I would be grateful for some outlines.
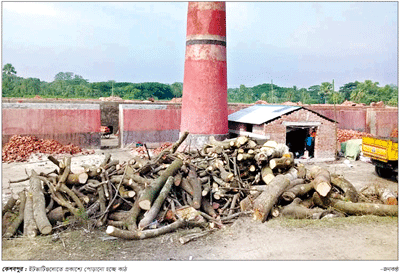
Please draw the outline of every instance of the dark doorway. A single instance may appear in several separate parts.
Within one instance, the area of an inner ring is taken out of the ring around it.
[[[291,152],[293,152],[295,158],[301,158],[305,156],[305,152],[307,149],[309,157],[314,157],[314,152],[315,136],[311,137],[312,128],[308,127],[295,126],[291,127],[286,127],[286,142]]]

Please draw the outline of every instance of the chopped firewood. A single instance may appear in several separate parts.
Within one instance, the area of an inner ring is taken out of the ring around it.
[[[387,216],[391,216],[398,217],[398,205],[392,205],[369,203],[363,203],[357,202],[359,203],[348,202],[328,197],[321,197],[316,191],[313,196],[313,200],[315,204],[321,207],[326,208],[331,207],[335,209],[348,215],[368,215]]]
[[[139,223],[138,227],[139,229],[143,229],[149,225],[155,218],[158,213],[170,190],[174,181],[174,177],[173,176],[169,176],[166,183],[165,184],[161,190],[157,198],[150,209],[145,213],[144,217]]]
[[[290,202],[294,201],[296,197],[300,197],[310,192],[313,188],[312,182],[307,184],[300,184],[293,187],[283,192],[282,197],[285,201]]]
[[[65,219],[65,215],[66,211],[60,206],[50,211],[47,215],[48,218],[51,224],[52,222],[53,226],[55,224],[58,222],[63,222]]]
[[[192,205],[195,209],[199,209],[201,205],[202,191],[201,182],[197,176],[196,172],[192,169],[189,170],[188,178],[189,182],[192,187],[193,191],[193,196],[192,194],[193,200]]]
[[[276,158],[272,159],[269,161],[269,165],[272,170],[280,168],[281,169],[287,169],[293,166],[294,164],[294,158],[293,153],[288,154],[290,155],[286,154],[280,158]]]
[[[164,173],[157,178],[149,187],[147,187],[142,195],[139,199],[140,200],[139,205],[142,209],[147,210],[149,210],[153,201],[156,197],[156,196],[163,186],[166,181],[168,177],[173,176],[177,170],[181,167],[183,163],[181,159],[176,159],[164,172]]]
[[[32,194],[33,210],[33,216],[37,226],[41,234],[50,234],[52,230],[52,226],[49,221],[46,215],[46,210],[45,199],[42,187],[41,181],[38,176],[37,177],[33,171],[30,180],[30,189],[29,189]]]
[[[361,189],[360,192],[361,193],[365,196],[369,197],[373,197],[374,196],[385,204],[393,205],[397,205],[397,194],[391,187],[390,189],[388,185],[380,183],[381,184],[374,183],[370,183]]]
[[[330,192],[331,188],[331,178],[330,173],[327,169],[319,167],[320,166],[313,166],[310,170],[310,178],[312,179],[312,183],[314,188],[318,193],[324,197]]]
[[[3,205],[2,212],[2,216],[4,216],[6,212],[12,211],[12,210],[16,203],[18,199],[18,195],[13,193],[12,192],[10,197],[4,206]]]
[[[254,219],[262,222],[266,221],[269,215],[272,208],[277,202],[279,198],[287,187],[290,181],[282,175],[278,175],[267,185],[268,189],[264,191],[255,199],[254,204]]]
[[[86,183],[89,177],[89,176],[87,173],[83,172],[84,173],[74,174],[70,174],[68,175],[66,180],[66,184],[75,185],[82,185]]]
[[[244,136],[217,142],[213,137],[201,149],[177,152],[177,148],[187,136],[185,132],[176,144],[160,147],[159,154],[136,156],[124,163],[112,158],[111,154],[106,154],[101,164],[81,165],[84,170],[75,173],[71,172],[71,156],[58,161],[53,156],[48,159],[58,167],[54,172],[34,174],[18,181],[39,179],[36,189],[41,190],[44,200],[39,208],[46,214],[48,221],[59,229],[68,227],[67,221],[60,225],[66,219],[73,220],[74,226],[78,223],[101,227],[108,224],[107,234],[126,239],[142,239],[157,236],[167,232],[171,232],[193,222],[201,226],[211,228],[220,227],[243,215],[252,214],[254,219],[264,222],[271,216],[286,216],[292,218],[318,218],[336,216],[339,210],[347,214],[369,214],[397,216],[392,207],[371,211],[373,206],[387,206],[380,203],[397,203],[397,191],[370,191],[379,204],[344,203],[348,201],[356,201],[358,195],[364,199],[366,194],[359,194],[345,178],[331,174],[325,169],[316,166],[307,171],[302,164],[294,164],[293,154],[285,144],[272,141],[259,144],[250,137]],[[9,219],[17,219],[21,204],[12,196],[3,210],[3,231],[13,223]],[[24,210],[24,234],[33,236],[40,233],[41,221],[33,220],[37,227],[32,226],[32,232],[28,232],[30,200],[27,195]],[[32,212],[36,211],[38,206],[32,205]]]
[[[268,185],[273,179],[276,176],[273,173],[272,169],[267,165],[261,169],[261,177],[264,183]]]
[[[353,202],[358,202],[358,193],[354,186],[347,180],[344,178],[334,174],[332,174],[331,177],[331,184],[335,186],[340,188],[344,193],[344,197],[350,201]]]
[[[4,234],[5,239],[6,238],[9,238],[13,236],[16,232],[23,221],[24,216],[24,212],[26,200],[26,196],[25,191],[21,191],[20,193],[19,191],[19,200],[20,202],[19,207],[19,211],[18,215],[7,228]]]
[[[34,218],[33,207],[33,195],[29,190],[26,194],[26,200],[24,212],[24,223],[23,232],[24,236],[26,236],[30,238],[36,237],[38,233],[38,229]]]
[[[297,197],[292,202],[292,203],[286,206],[279,210],[279,214],[283,217],[298,219],[319,219],[320,215],[324,210],[320,208],[315,208],[311,209],[303,206],[299,203],[301,203],[301,199]]]

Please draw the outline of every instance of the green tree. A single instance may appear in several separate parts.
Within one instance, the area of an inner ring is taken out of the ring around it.
[[[73,78],[74,73],[70,72],[60,72],[56,74],[54,78],[55,81],[65,81],[72,80]]]
[[[320,90],[320,94],[324,99],[324,103],[326,104],[329,97],[333,89],[332,83],[328,82],[323,82],[321,85]]]
[[[295,100],[296,93],[295,89],[291,88],[285,93],[285,100],[292,102],[296,101]]]
[[[372,102],[376,102],[379,96],[378,95],[379,86],[378,88],[378,82],[373,82],[370,80],[364,80],[366,81],[357,84],[357,89],[353,90],[350,96],[350,99],[355,102],[358,103],[370,104]]]
[[[15,69],[12,65],[13,64],[8,63],[4,65],[3,68],[3,74],[10,76],[18,74],[17,73]]]
[[[320,85],[314,85],[308,88],[308,89],[310,96],[312,99],[312,103],[323,103],[324,101],[323,95],[322,97],[320,90],[322,90],[321,89]]]
[[[346,84],[341,87],[340,86],[339,92],[344,96],[342,97],[346,100],[350,100],[350,96],[352,91],[356,89],[357,87],[358,82],[357,81],[355,82],[351,82]]]
[[[331,92],[329,95],[328,103],[333,104],[340,104],[344,101],[344,97],[342,93],[338,92]]]
[[[171,84],[171,88],[173,92],[174,97],[177,98],[182,97],[183,93],[183,83],[181,82],[173,82],[175,83]]]

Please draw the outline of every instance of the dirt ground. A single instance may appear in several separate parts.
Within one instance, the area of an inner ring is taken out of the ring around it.
[[[114,261],[118,262],[147,261],[188,261],[192,260],[211,261],[314,261],[330,261],[343,262],[374,261],[379,263],[376,270],[382,270],[383,267],[398,266],[398,218],[388,217],[362,216],[313,220],[299,220],[276,218],[264,223],[254,222],[251,217],[241,217],[231,224],[206,236],[182,245],[178,240],[181,235],[193,232],[197,229],[184,229],[155,238],[136,241],[128,241],[107,236],[105,228],[91,229],[67,230],[56,234],[28,239],[20,237],[2,241],[2,261]],[[362,161],[351,162],[351,166],[344,164],[344,158],[338,161],[317,164],[328,167],[331,172],[342,174],[359,190],[368,183],[378,182],[398,192],[398,185],[394,178],[388,180],[379,177],[375,174],[373,165]],[[54,165],[45,159],[34,159],[28,163],[2,163],[2,195],[4,204],[11,190],[17,192],[25,187],[28,183],[8,184],[9,179],[26,178],[25,169],[30,173],[31,168],[38,172],[54,170]],[[72,171],[83,162],[91,161],[95,163],[101,161],[105,152],[111,152],[112,158],[122,161],[128,160],[131,156],[129,149],[110,149],[106,150],[96,150],[94,155],[72,157]]]

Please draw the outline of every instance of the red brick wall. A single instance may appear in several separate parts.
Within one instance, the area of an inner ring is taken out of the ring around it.
[[[5,144],[12,135],[32,135],[40,138],[57,140],[61,143],[66,144],[71,143],[83,147],[100,147],[100,106],[97,104],[60,104],[38,103],[2,103],[2,143]]]
[[[376,136],[389,137],[392,131],[396,128],[398,128],[398,112],[396,108],[370,108],[367,112],[367,128],[370,133]]]
[[[365,132],[367,132],[367,107],[363,106],[336,106],[336,120],[335,117],[335,109],[333,105],[308,105],[305,107],[338,122],[338,128],[345,129],[350,129]]]

